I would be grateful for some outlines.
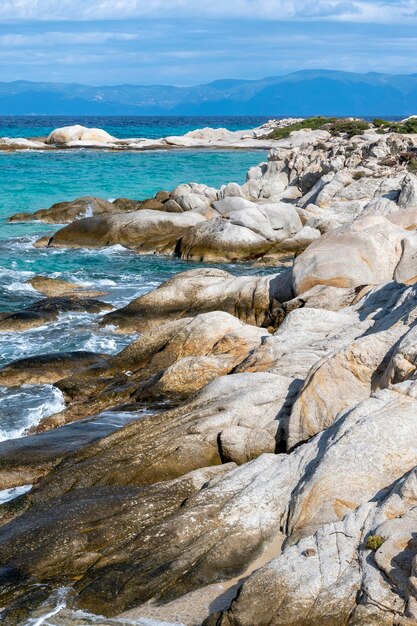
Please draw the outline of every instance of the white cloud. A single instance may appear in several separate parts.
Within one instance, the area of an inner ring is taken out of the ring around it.
[[[37,34],[23,34],[13,33],[0,35],[0,45],[11,48],[28,47],[43,47],[61,45],[76,45],[101,44],[113,41],[133,41],[139,39],[139,35],[132,33],[91,31],[77,32],[71,32],[51,31]]]
[[[417,8],[417,0],[232,0],[228,2],[221,0],[208,0],[204,2],[192,0],[17,0],[1,0],[0,9],[0,20],[106,20],[110,19],[114,20],[138,18],[210,18],[237,18],[278,20],[297,19],[333,19],[354,21],[405,22],[415,15]]]

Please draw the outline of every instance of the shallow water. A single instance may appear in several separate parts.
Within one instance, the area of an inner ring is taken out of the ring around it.
[[[154,288],[175,274],[202,265],[172,258],[151,255],[140,256],[119,246],[98,250],[37,249],[32,246],[38,238],[60,227],[37,222],[8,224],[6,219],[16,212],[47,208],[53,203],[86,195],[92,195],[110,199],[125,197],[140,199],[153,196],[160,188],[171,189],[183,182],[197,182],[216,187],[232,181],[243,184],[248,168],[266,159],[266,153],[261,151],[165,151],[134,153],[121,153],[87,150],[72,151],[0,153],[0,312],[21,309],[42,297],[26,281],[39,274],[68,280],[106,292],[104,299],[116,308],[126,304],[132,299]],[[16,359],[42,354],[74,350],[86,350],[107,354],[118,352],[134,339],[134,335],[117,334],[111,327],[99,327],[100,314],[64,313],[56,321],[28,331],[16,333],[0,333],[0,367]],[[63,123],[81,123],[101,126],[119,136],[174,134],[209,124],[210,120],[198,120],[187,118],[117,118],[68,120],[45,118],[0,118],[0,135],[26,136],[43,134]],[[64,408],[62,396],[49,384],[11,389],[0,387],[0,440],[21,436],[27,427]],[[211,125],[246,128],[263,122],[247,119],[234,120],[216,118]],[[234,273],[269,273],[275,271],[270,268],[254,268],[248,265],[218,265]]]

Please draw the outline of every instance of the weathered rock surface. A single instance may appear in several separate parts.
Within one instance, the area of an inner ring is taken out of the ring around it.
[[[136,330],[142,332],[157,326],[162,322],[215,310],[227,312],[248,323],[263,327],[276,326],[281,315],[280,304],[292,297],[292,288],[290,282],[290,276],[286,273],[274,276],[236,277],[225,271],[213,268],[191,270],[175,276],[155,290],[134,300],[127,306],[104,317],[103,322],[117,325],[122,330]]]
[[[73,125],[56,129],[52,131],[46,140],[46,144],[56,144],[54,145],[71,144],[74,142],[81,142],[95,144],[114,142],[115,138],[105,131],[97,128],[89,128],[79,125]]]
[[[192,259],[275,261],[296,254],[294,266],[273,276],[235,276],[217,269],[193,270],[177,276],[103,319],[103,324],[144,334],[115,356],[86,355],[75,363],[71,354],[58,361],[51,355],[9,364],[0,373],[7,385],[30,381],[53,382],[64,393],[67,409],[42,421],[35,435],[0,445],[0,489],[34,483],[32,490],[0,507],[0,604],[8,606],[7,620],[40,602],[55,588],[72,587],[62,624],[78,608],[109,617],[123,614],[124,619],[167,617],[176,600],[199,604],[198,617],[185,623],[196,625],[207,615],[206,626],[411,626],[417,619],[417,543],[415,537],[417,501],[417,304],[416,267],[417,179],[408,167],[417,152],[415,136],[371,131],[351,138],[305,129],[276,144],[267,162],[250,169],[246,184],[229,183],[218,190],[192,182],[143,202],[117,200],[121,213],[75,221],[52,237],[49,245],[102,246],[118,243],[142,252],[166,252]],[[72,297],[48,299],[29,308],[15,324],[25,324],[24,317],[56,313],[52,302],[74,300],[72,286],[39,280],[39,290]],[[182,145],[247,141],[220,131],[205,131],[182,138]],[[137,419],[120,428],[101,420],[100,411],[117,407],[136,412]],[[238,591],[232,603],[227,593],[202,609],[204,592],[220,583]],[[136,411],[150,402],[154,413]]]
[[[283,203],[257,205],[242,198],[230,196],[213,203],[213,207],[221,216],[198,225],[185,234],[180,243],[179,253],[182,258],[206,261],[225,261],[248,260],[266,257],[281,257],[302,250],[321,234],[313,229],[303,229],[298,213],[292,205]]]
[[[223,312],[213,312],[170,322],[157,329],[147,332],[121,352],[102,363],[61,380],[57,384],[66,397],[68,408],[62,413],[44,419],[30,431],[37,432],[97,413],[117,404],[157,401],[178,401],[193,395],[208,383],[230,372],[256,348],[268,334],[265,330],[244,324],[235,317]]]
[[[141,210],[133,213],[106,215],[76,220],[45,241],[43,245],[50,247],[103,247],[118,244],[142,253],[158,252],[172,254],[175,250],[177,242],[188,228],[204,220],[202,216],[194,212],[177,213],[149,210]]]
[[[282,554],[251,576],[241,589],[239,595],[225,614],[212,616],[204,622],[205,626],[250,626],[254,624],[279,626],[318,623],[355,626],[366,624],[371,626],[400,624],[412,626],[415,622],[415,564],[417,548],[415,542],[416,476],[414,470],[398,481],[388,495],[379,502],[367,503],[345,517],[343,521],[325,525],[319,531],[284,549]],[[379,538],[372,553],[368,544],[372,538]]]
[[[402,255],[401,243],[406,233],[403,229],[392,224],[383,217],[367,217],[324,235],[314,242],[303,254],[296,258],[293,271],[293,282],[295,294],[301,294],[317,285],[326,285],[347,288],[384,282],[391,280]]]

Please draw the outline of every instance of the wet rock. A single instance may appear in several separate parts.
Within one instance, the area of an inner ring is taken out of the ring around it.
[[[65,457],[70,454],[97,440],[107,436],[122,426],[123,422],[117,419],[118,411],[114,413],[104,414],[48,431],[15,439],[0,442],[0,490],[36,483]],[[2,523],[9,515],[13,517],[19,512],[18,501],[12,500],[3,507],[1,513]],[[145,410],[131,412],[129,417],[130,421],[148,416],[153,411]]]
[[[47,354],[21,359],[13,362],[5,366],[0,369],[0,384],[8,387],[19,386],[23,384],[38,384],[53,383],[76,372],[95,365],[104,366],[106,361],[104,356],[90,352],[82,351],[75,351],[73,352],[62,352],[55,354]]]
[[[181,406],[133,423],[97,443],[82,450],[63,462],[25,500],[31,503],[40,502],[73,489],[96,485],[146,484],[178,477],[189,471],[202,467],[221,464],[226,461],[244,463],[264,452],[273,452],[278,448],[295,394],[291,379],[268,373],[233,375],[219,378],[206,386],[201,392]]]
[[[116,404],[141,402],[150,400],[177,402],[192,395],[214,379],[229,373],[268,335],[267,331],[243,323],[233,316],[219,311],[171,322],[146,333],[118,354],[110,357],[103,363],[59,381],[57,385],[63,392],[69,406],[64,412],[44,419],[30,432],[36,432],[96,413]]]
[[[107,295],[108,292],[105,292],[88,288],[80,284],[60,279],[38,275],[32,278],[27,281],[31,286],[43,295],[50,297],[58,297],[70,295],[71,296],[95,298],[100,296]]]
[[[0,313],[0,332],[8,332],[23,331],[32,328],[38,327],[57,319],[60,314],[71,311],[78,312],[99,313],[111,309],[111,306],[103,302],[89,298],[81,298],[69,297],[56,297],[46,298],[28,306],[19,311],[15,312]]]

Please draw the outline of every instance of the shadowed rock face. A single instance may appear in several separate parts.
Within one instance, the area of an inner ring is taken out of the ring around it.
[[[40,326],[48,322],[56,320],[61,313],[72,311],[82,311],[90,313],[98,313],[112,308],[109,304],[89,298],[65,297],[51,297],[39,301],[19,311],[15,312],[0,313],[0,332],[15,331],[21,331]]]

